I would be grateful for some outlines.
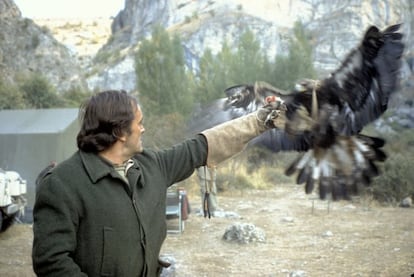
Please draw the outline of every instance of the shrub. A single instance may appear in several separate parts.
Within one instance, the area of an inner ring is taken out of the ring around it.
[[[82,103],[92,95],[92,93],[88,91],[86,91],[78,87],[75,86],[73,87],[63,93],[62,96],[64,100],[65,104],[64,106],[66,107],[70,107],[75,108],[79,107],[81,103]]]
[[[371,190],[374,198],[381,202],[392,204],[397,204],[404,198],[408,196],[414,196],[414,171],[412,170],[414,166],[414,161],[411,157],[413,155],[406,155],[401,153],[397,153],[388,158],[383,167],[383,173],[379,178],[375,179]]]
[[[218,174],[216,182],[218,192],[222,192],[232,190],[239,190],[250,189],[255,188],[255,187],[251,181],[253,179],[243,174],[238,174],[234,175],[230,173],[225,173],[223,174]]]
[[[35,73],[22,81],[24,82],[20,85],[20,89],[26,102],[27,107],[36,109],[47,108],[63,107],[64,105],[63,99],[56,93],[55,89],[48,81],[45,77],[37,73]]]
[[[0,81],[0,110],[5,109],[20,109],[25,108],[25,102],[22,94],[18,89],[16,86],[7,83],[1,80]]]
[[[395,135],[388,135],[387,140],[387,144],[385,149],[388,155],[388,158],[381,167],[382,171],[381,175],[373,180],[373,185],[369,190],[373,195],[375,199],[381,202],[392,204],[398,203],[404,198],[408,196],[414,196],[414,171],[411,169],[414,168],[414,161],[412,158],[414,155],[414,130],[402,129]]]

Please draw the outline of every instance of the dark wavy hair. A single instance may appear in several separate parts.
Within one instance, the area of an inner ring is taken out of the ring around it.
[[[98,153],[110,147],[117,141],[120,136],[131,133],[130,127],[135,115],[138,103],[134,97],[128,94],[123,90],[107,90],[99,93],[93,96],[81,105],[79,113],[79,118],[81,122],[81,127],[77,137],[77,145],[79,149],[88,152]]]

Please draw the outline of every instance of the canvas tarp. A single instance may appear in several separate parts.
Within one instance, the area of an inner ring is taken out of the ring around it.
[[[35,181],[38,173],[52,161],[60,162],[69,157],[76,151],[76,136],[79,130],[78,109],[39,109],[35,110],[0,110],[0,167],[6,170],[10,170],[17,171],[27,182],[27,192],[28,206],[31,207],[34,203]]]

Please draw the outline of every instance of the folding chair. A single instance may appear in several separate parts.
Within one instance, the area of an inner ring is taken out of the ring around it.
[[[182,214],[182,194],[177,190],[173,190],[175,191],[167,191],[166,204],[166,216],[167,220],[170,219],[178,219],[178,223],[173,226],[170,226],[174,224],[167,224],[167,232],[170,233],[182,233],[184,230],[184,222]]]

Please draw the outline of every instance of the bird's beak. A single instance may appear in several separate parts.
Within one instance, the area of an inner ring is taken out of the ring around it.
[[[302,92],[306,91],[306,87],[302,85],[297,83],[296,85],[295,83],[295,91]]]
[[[230,96],[229,95],[228,100],[231,105],[233,105],[239,101],[241,97],[239,96],[241,95],[235,94],[237,95]]]

